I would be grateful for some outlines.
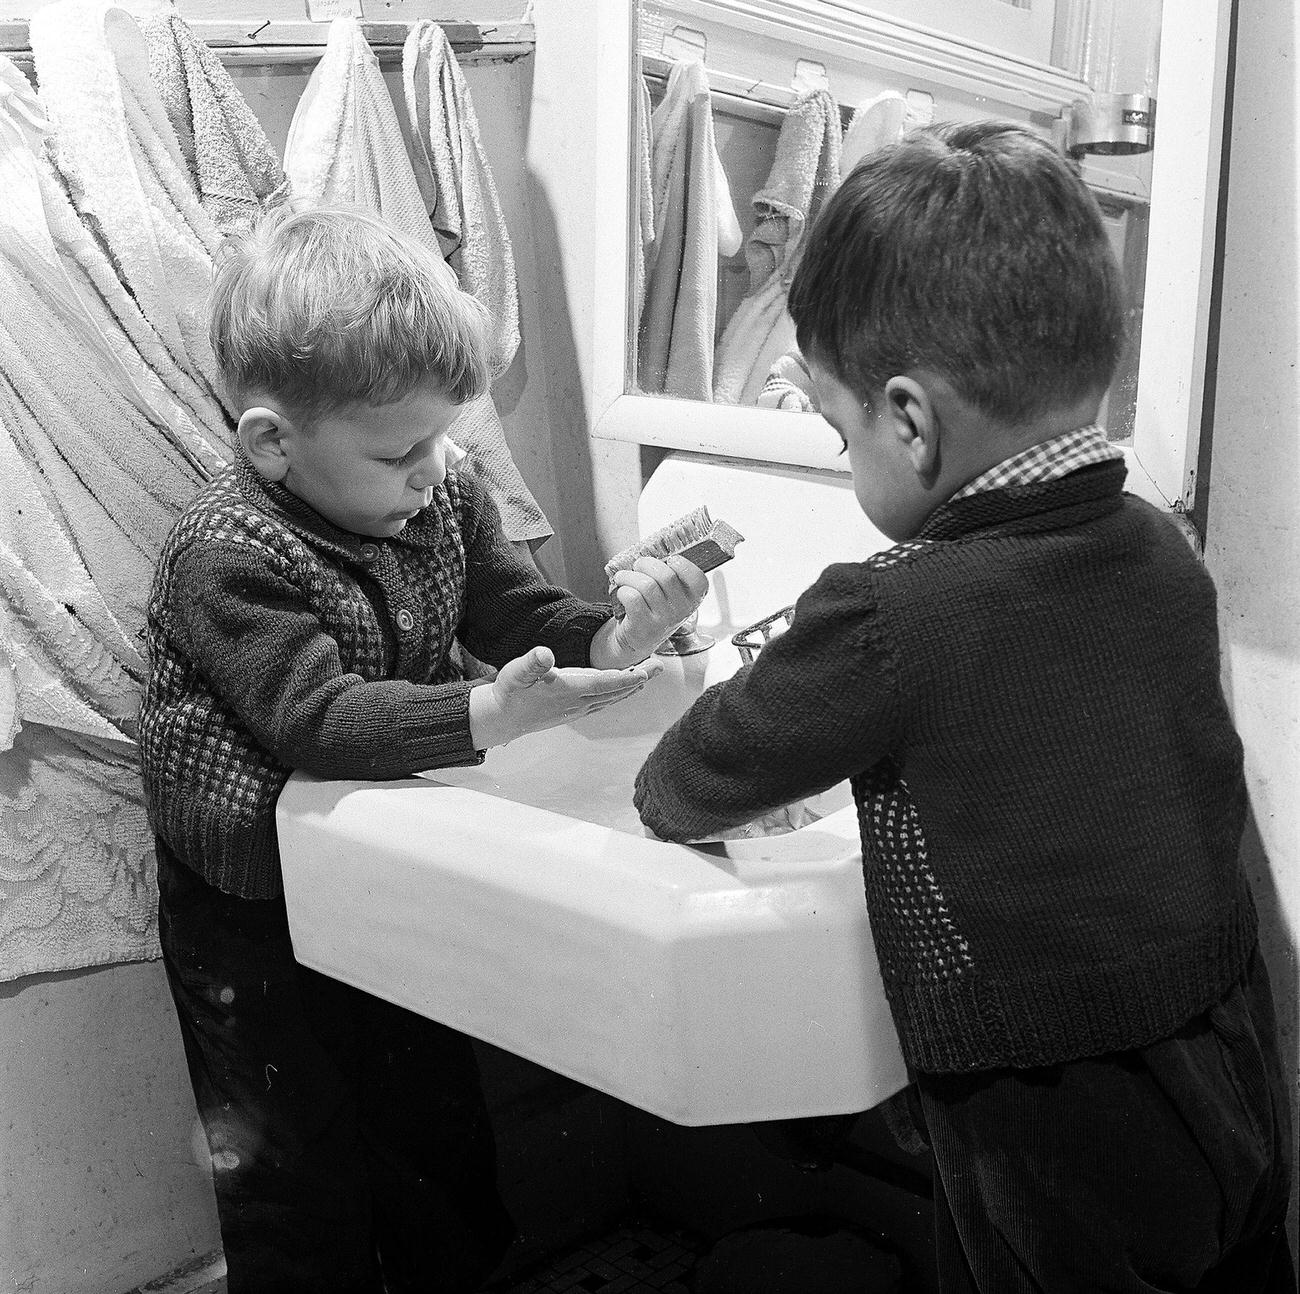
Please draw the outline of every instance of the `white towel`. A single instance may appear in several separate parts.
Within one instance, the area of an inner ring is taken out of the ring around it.
[[[881,148],[897,142],[908,129],[920,122],[904,96],[896,91],[886,91],[858,105],[843,140],[840,165],[841,175],[847,175],[860,160]]]
[[[740,230],[718,153],[713,127],[711,94],[703,63],[691,59],[673,64],[663,100],[652,116],[651,174],[654,240],[645,261],[645,283],[638,342],[638,380],[642,390],[707,401],[712,396],[714,343],[717,320],[718,253],[732,254],[740,247]]]
[[[150,70],[204,209],[222,234],[241,233],[250,228],[263,210],[286,198],[288,187],[279,159],[257,119],[217,56],[199,40],[178,13],[162,11],[144,20]]]
[[[326,51],[313,73],[295,111],[285,151],[285,166],[295,198],[357,206],[375,212],[442,255],[442,251],[404,143],[397,116],[379,65],[354,18],[338,18],[331,25]],[[554,533],[516,467],[490,394],[469,403],[450,429],[454,443],[464,450],[500,510],[505,535],[512,540],[538,541]],[[454,271],[443,263],[449,284],[458,286]]]
[[[39,81],[39,95],[55,128],[58,144],[55,156],[80,214],[105,243],[122,279],[177,367],[218,402],[219,378],[207,338],[206,297],[221,235],[200,206],[168,117],[150,77],[147,47],[139,27],[129,12],[100,0],[58,0],[35,10],[29,28]]]
[[[636,172],[636,237],[632,240],[633,278],[631,293],[631,318],[639,324],[642,314],[648,261],[655,239],[651,122],[652,104],[648,85],[644,77],[637,77],[637,87],[635,160]]]
[[[717,347],[713,397],[720,403],[756,405],[772,366],[779,358],[795,349],[795,328],[786,308],[786,294],[798,263],[804,233],[839,180],[842,131],[838,105],[826,90],[820,89],[800,97],[787,113],[778,137],[775,161],[764,186],[752,199],[757,221],[744,249],[750,272],[750,289],[729,322]]]
[[[519,346],[519,302],[512,245],[489,164],[480,139],[477,119],[467,85],[442,26],[424,19],[413,26],[403,47],[403,85],[415,174],[443,254],[455,272],[462,287],[486,307],[493,321],[493,372],[499,374],[509,367]]]
[[[341,17],[331,23],[325,51],[312,73],[296,107],[288,134],[283,163],[294,197],[327,204],[358,206],[376,213],[442,255],[403,140],[400,125],[378,61],[355,18]],[[448,282],[456,281],[448,269]]]

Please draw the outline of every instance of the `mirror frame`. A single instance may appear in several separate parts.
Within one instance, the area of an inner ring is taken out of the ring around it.
[[[1153,153],[1149,237],[1134,438],[1122,446],[1129,463],[1128,489],[1163,507],[1189,511],[1194,499],[1198,449],[1206,408],[1207,361],[1211,331],[1232,0],[1163,0],[1158,100],[1160,146]],[[596,111],[594,284],[588,400],[593,437],[713,455],[846,472],[837,439],[825,424],[808,424],[809,415],[638,394],[629,389],[629,252],[634,214],[634,90],[638,67],[636,0],[600,0],[588,11]],[[865,61],[908,27],[855,7],[835,9],[836,40],[854,44]],[[804,18],[804,28],[814,12],[808,0],[745,0],[742,10]],[[1017,63],[1014,71],[1065,97],[1077,83],[1057,69]],[[989,51],[953,40],[946,49],[927,32],[925,46],[955,67],[969,68],[972,50],[987,62]],[[739,0],[677,0],[683,6],[744,21]]]

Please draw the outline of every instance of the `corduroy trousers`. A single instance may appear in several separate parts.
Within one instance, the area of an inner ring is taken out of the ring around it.
[[[1217,1005],[1168,1038],[1139,1049],[1037,1069],[1001,1070],[970,1075],[918,1075],[911,1107],[934,1158],[936,1248],[941,1294],[1077,1294],[1106,1291],[1224,1294],[1296,1294],[1296,1280],[1284,1230],[1291,1171],[1288,1101],[1276,1043],[1274,1010],[1266,969],[1257,950],[1246,975]]]
[[[466,1036],[300,966],[293,956],[283,899],[252,901],[219,892],[159,844],[160,936],[194,1092],[210,1155],[230,1294],[455,1294],[476,1289],[505,1252],[514,1230],[496,1192],[495,1147],[471,1045]]]

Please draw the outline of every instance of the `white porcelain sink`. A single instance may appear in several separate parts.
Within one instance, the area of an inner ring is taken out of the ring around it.
[[[883,994],[865,911],[856,818],[845,789],[842,807],[813,825],[782,836],[691,847],[647,839],[630,802],[634,774],[659,734],[707,685],[734,672],[737,654],[725,640],[705,654],[675,660],[636,697],[564,728],[538,733],[490,752],[482,767],[439,771],[399,782],[326,782],[295,774],[279,801],[278,822],[287,904],[297,957],[306,965],[467,1032],[679,1124],[702,1125],[839,1113],[869,1108],[905,1085],[905,1072]]]

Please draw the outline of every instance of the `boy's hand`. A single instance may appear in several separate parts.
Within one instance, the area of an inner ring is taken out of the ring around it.
[[[473,688],[469,694],[470,735],[476,749],[502,745],[526,733],[561,725],[631,696],[663,668],[657,662],[632,669],[556,668],[552,651],[540,646],[503,666],[492,684]]]
[[[590,656],[592,663],[611,668],[624,667],[643,660],[680,624],[695,611],[708,590],[707,576],[689,560],[675,554],[663,560],[650,557],[638,558],[633,568],[614,573],[615,594],[625,613],[622,619],[612,618],[597,633],[591,644]]]

